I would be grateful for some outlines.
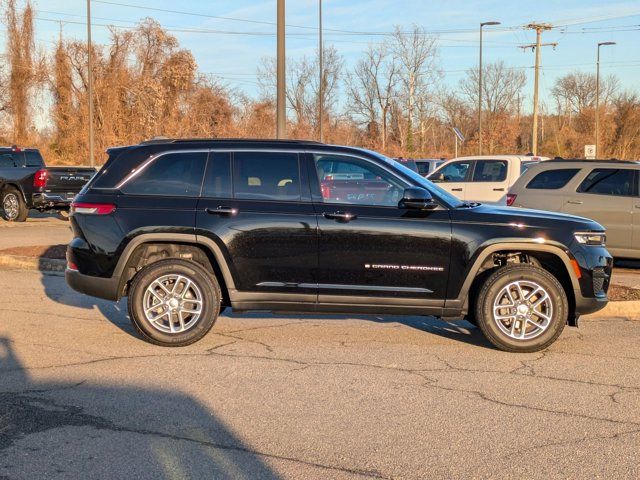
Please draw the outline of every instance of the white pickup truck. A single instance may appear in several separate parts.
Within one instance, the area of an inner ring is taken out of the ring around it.
[[[462,200],[470,202],[495,203],[501,203],[506,204],[506,194],[509,189],[526,169],[532,165],[549,158],[545,157],[526,155],[489,155],[485,156],[476,156],[460,157],[447,161],[427,177],[430,180]]]

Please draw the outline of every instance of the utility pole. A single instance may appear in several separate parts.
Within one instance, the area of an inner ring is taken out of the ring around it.
[[[323,114],[324,102],[323,93],[324,80],[323,63],[323,41],[322,18],[322,0],[319,0],[319,75],[318,105],[318,131],[319,141],[323,142]]]
[[[276,129],[276,135],[278,139],[282,139],[286,138],[286,95],[285,91],[286,85],[285,73],[286,69],[285,56],[285,0],[277,0],[277,91],[277,96],[276,117],[277,122]]]
[[[601,42],[597,44],[597,57],[596,80],[596,100],[595,123],[595,157],[598,158],[599,152],[599,115],[600,107],[599,109],[600,86],[600,47],[603,46],[615,45],[617,42]]]
[[[87,37],[88,59],[88,104],[89,126],[89,154],[90,166],[94,167],[95,163],[94,156],[94,120],[93,91],[93,76],[92,53],[91,24],[91,19],[90,0],[87,0]]]
[[[551,46],[555,49],[558,44],[556,43],[548,43],[542,44],[541,39],[542,31],[549,30],[553,27],[549,24],[538,24],[534,23],[527,25],[527,28],[536,30],[536,43],[519,47],[525,49],[530,48],[536,52],[535,63],[534,90],[533,110],[532,133],[532,153],[537,156],[538,144],[538,116],[539,82],[539,70],[541,59],[541,47]]]
[[[483,67],[483,27],[486,26],[500,25],[502,22],[492,21],[484,22],[480,24],[479,69],[478,76],[478,119],[479,139],[478,154],[482,155],[483,132],[482,129],[482,89]]]

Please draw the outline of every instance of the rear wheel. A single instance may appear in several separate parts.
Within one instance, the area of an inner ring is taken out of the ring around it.
[[[534,352],[546,348],[556,340],[563,330],[567,320],[568,310],[568,302],[563,287],[553,275],[544,269],[527,264],[517,264],[500,268],[489,276],[478,293],[476,301],[476,318],[479,326],[488,340],[499,349],[512,352]]]
[[[152,343],[164,346],[186,346],[199,340],[211,329],[217,318],[220,310],[221,294],[216,277],[198,264],[178,259],[167,259],[149,265],[136,274],[131,284],[128,307],[131,320],[137,331]]]
[[[2,215],[5,220],[16,222],[23,222],[27,219],[28,213],[27,207],[21,193],[16,188],[8,188],[3,191],[2,196]]]

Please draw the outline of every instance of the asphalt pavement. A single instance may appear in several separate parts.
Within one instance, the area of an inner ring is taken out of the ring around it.
[[[640,321],[621,318],[584,319],[579,329],[567,328],[557,342],[546,352],[518,355],[495,351],[469,323],[447,323],[424,317],[324,316],[314,317],[223,314],[208,336],[195,345],[177,350],[152,346],[138,338],[129,324],[125,303],[104,302],[69,291],[62,277],[30,271],[1,270],[0,281],[0,478],[22,479],[47,478],[289,478],[293,479],[392,478],[634,478],[640,477]]]

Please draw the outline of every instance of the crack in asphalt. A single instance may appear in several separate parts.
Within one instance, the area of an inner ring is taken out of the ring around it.
[[[12,446],[16,440],[34,434],[57,428],[72,427],[86,427],[120,433],[130,433],[192,443],[205,447],[220,450],[239,452],[272,459],[288,461],[330,471],[336,471],[370,478],[385,479],[392,478],[375,470],[357,469],[319,463],[290,456],[264,452],[239,445],[221,443],[155,430],[131,427],[119,425],[106,418],[85,413],[81,407],[67,404],[60,404],[51,399],[31,395],[0,393],[0,411],[6,412],[0,417],[0,452]],[[53,388],[76,388],[78,384],[69,387],[63,386]]]

